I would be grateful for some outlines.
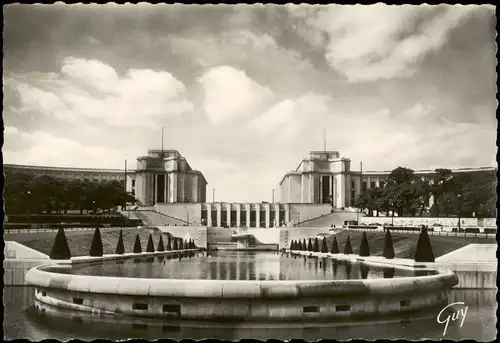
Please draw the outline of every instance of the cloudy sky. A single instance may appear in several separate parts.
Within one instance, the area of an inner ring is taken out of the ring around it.
[[[493,8],[484,6],[308,6],[277,6],[87,5],[12,5],[5,8],[4,47],[4,101],[5,143],[3,150],[5,163],[104,168],[122,168],[124,159],[135,169],[135,158],[161,146],[161,126],[165,127],[165,148],[180,150],[194,169],[202,170],[209,182],[207,194],[216,189],[218,201],[270,201],[272,191],[286,171],[293,170],[310,150],[323,150],[323,130],[327,129],[327,147],[352,160],[353,170],[363,161],[364,170],[392,169],[400,165],[415,168],[496,166],[496,122],[495,20]]]

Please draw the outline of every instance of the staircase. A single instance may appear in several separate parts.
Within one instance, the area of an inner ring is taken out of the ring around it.
[[[144,226],[183,226],[189,223],[187,221],[173,217],[157,211],[151,208],[146,209],[142,208],[132,210],[122,212],[123,215],[128,216],[132,219],[134,218],[142,220]]]

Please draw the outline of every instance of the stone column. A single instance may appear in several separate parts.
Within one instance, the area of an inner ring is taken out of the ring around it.
[[[167,203],[169,202],[167,195],[168,195],[168,174],[166,173],[164,173],[164,202]]]
[[[207,226],[212,226],[212,205],[213,204],[209,203],[207,205]]]
[[[231,204],[229,203],[230,204],[226,204],[226,220],[229,227],[231,227],[231,213],[232,207],[231,209]]]
[[[216,205],[217,217],[217,226],[220,227],[221,227],[222,223],[221,225],[222,220],[221,222],[222,216],[221,218],[222,213],[220,212],[222,212],[221,203],[217,203]]]
[[[260,228],[260,204],[255,204],[256,212],[256,228]]]
[[[371,177],[367,177],[367,189],[371,188]]]
[[[270,204],[265,204],[265,227],[268,228],[270,227]]]
[[[237,227],[240,227],[241,225],[241,204],[236,204],[236,223]]]
[[[250,218],[251,204],[247,203],[246,205],[245,203],[246,217],[246,225],[249,229],[250,225]]]
[[[171,192],[172,198],[172,202],[174,202],[174,203],[178,202],[177,192],[178,188],[178,177],[177,173],[174,172],[172,176]]]
[[[329,188],[330,204],[330,205],[334,206],[334,202],[333,185],[333,175],[330,175],[329,180],[330,183]]]
[[[376,187],[379,188],[380,186],[380,177],[377,177],[376,180]]]

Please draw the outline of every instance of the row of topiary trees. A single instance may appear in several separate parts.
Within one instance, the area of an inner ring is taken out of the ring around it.
[[[325,236],[322,241],[321,248],[319,246],[319,241],[317,237],[312,241],[310,237],[306,243],[306,239],[300,240],[292,240],[290,246],[290,250],[304,251],[339,254],[340,252],[336,237],[334,235],[330,250],[329,252]],[[423,229],[420,234],[418,240],[414,258],[416,262],[434,262],[435,260],[429,236],[426,229]],[[388,259],[393,259],[395,256],[391,234],[389,230],[386,230],[384,243],[383,256]],[[370,249],[367,237],[366,232],[363,232],[360,247],[359,256],[370,256]],[[349,234],[348,234],[345,244],[343,254],[352,254],[353,252]]]
[[[70,251],[68,242],[65,235],[64,231],[61,227],[57,233],[51,251],[50,258],[59,260],[64,259],[70,259],[72,255]],[[182,238],[176,237],[171,238],[169,234],[168,237],[166,247],[161,234],[156,250],[157,251],[174,251],[181,250],[196,249],[197,247],[193,239],[184,241]],[[98,257],[103,256],[103,247],[102,240],[99,228],[96,228],[89,251],[89,256]],[[123,239],[123,233],[121,229],[115,251],[116,254],[125,254],[125,249]],[[142,253],[142,247],[139,235],[137,233],[133,249],[133,253]],[[150,233],[146,249],[146,252],[155,252],[154,244],[152,236]]]

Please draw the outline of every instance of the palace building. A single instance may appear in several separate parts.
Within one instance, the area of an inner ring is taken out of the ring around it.
[[[5,170],[26,172],[36,176],[45,175],[66,179],[76,179],[92,182],[116,180],[135,196],[140,207],[164,214],[172,218],[177,218],[188,224],[205,225],[219,227],[233,227],[266,228],[299,223],[352,207],[357,196],[369,188],[382,187],[386,184],[390,171],[352,171],[350,159],[341,157],[338,151],[313,151],[301,161],[296,169],[285,174],[279,183],[280,198],[278,202],[245,203],[207,202],[206,195],[207,181],[200,171],[192,169],[187,160],[176,150],[149,150],[147,156],[138,157],[136,170],[70,168],[5,164]],[[496,173],[496,169],[491,167],[453,169],[452,173]],[[425,179],[434,176],[434,170],[416,170],[415,174]]]

